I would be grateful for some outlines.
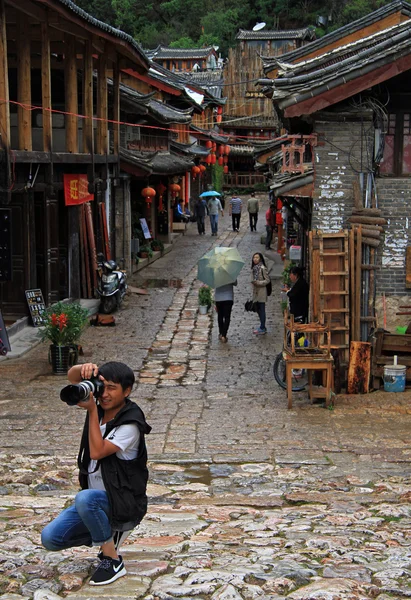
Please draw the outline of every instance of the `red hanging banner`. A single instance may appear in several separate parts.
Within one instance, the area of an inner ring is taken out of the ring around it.
[[[64,186],[65,204],[66,206],[73,205],[79,205],[94,200],[94,194],[90,194],[88,190],[88,182],[87,175],[83,174],[64,174]]]

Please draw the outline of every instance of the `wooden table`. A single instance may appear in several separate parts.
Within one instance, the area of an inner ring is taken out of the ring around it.
[[[330,403],[332,387],[333,359],[332,355],[316,356],[295,356],[285,353],[284,355],[286,367],[287,397],[288,401],[288,409],[292,409],[292,369],[305,369],[308,373],[309,397],[311,401],[315,398],[325,398],[326,408]],[[314,387],[312,383],[312,371],[319,370],[323,372],[323,387],[320,389]]]

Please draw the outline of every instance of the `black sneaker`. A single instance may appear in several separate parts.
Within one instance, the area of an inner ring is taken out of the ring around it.
[[[100,564],[89,580],[89,585],[105,585],[113,582],[127,573],[121,555],[118,560],[102,555],[102,559]],[[99,553],[99,559],[101,554]]]

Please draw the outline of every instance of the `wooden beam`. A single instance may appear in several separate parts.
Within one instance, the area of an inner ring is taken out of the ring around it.
[[[65,111],[70,114],[65,115],[66,135],[66,152],[78,153],[78,116],[78,91],[77,72],[76,49],[76,40],[73,36],[66,34],[65,37],[66,48],[65,55]]]
[[[10,144],[10,113],[9,96],[8,73],[7,46],[6,20],[4,0],[0,0],[0,127],[0,144],[3,149],[8,149]]]
[[[52,152],[52,115],[51,110],[52,106],[51,93],[51,66],[50,43],[48,23],[46,22],[41,24],[42,40],[41,63],[42,106],[43,134],[43,148],[44,152]]]
[[[82,111],[86,118],[83,121],[83,152],[91,154],[93,153],[93,83],[93,60],[91,43],[88,39],[85,43],[83,73],[83,104]]]
[[[18,54],[17,58],[18,62],[17,75],[18,82],[17,86],[18,90],[18,95],[17,97],[19,104],[17,108],[18,114],[18,146],[19,150],[32,151],[32,127],[31,122],[32,112],[29,107],[31,106],[31,53],[30,30],[30,25],[28,17],[22,12],[19,17],[18,28]]]
[[[113,64],[113,120],[118,122],[113,124],[113,139],[114,155],[119,155],[120,141],[120,127],[119,123],[120,119],[120,91],[119,87],[120,79],[120,73],[117,61]]]
[[[97,94],[97,125],[96,154],[107,154],[108,126],[107,120],[108,116],[108,109],[107,102],[108,98],[107,91],[107,60],[104,54],[100,54],[98,61],[98,71]]]

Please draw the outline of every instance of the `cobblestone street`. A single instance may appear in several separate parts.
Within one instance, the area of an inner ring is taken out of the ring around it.
[[[272,372],[274,358],[281,348],[283,331],[280,303],[281,278],[273,279],[273,294],[267,301],[267,336],[252,336],[258,317],[244,311],[244,302],[251,297],[250,268],[252,253],[265,250],[259,239],[264,227],[262,212],[256,234],[249,231],[247,217],[243,215],[239,234],[232,232],[228,215],[220,223],[219,237],[198,235],[194,224],[177,240],[172,251],[136,275],[129,284],[149,289],[149,295],[129,294],[113,328],[88,328],[82,337],[83,362],[124,361],[134,369],[138,382],[131,396],[142,408],[153,431],[147,438],[150,465],[149,512],[140,527],[133,532],[122,549],[128,575],[105,588],[92,588],[86,581],[97,561],[95,549],[79,548],[57,553],[46,552],[40,544],[40,531],[68,503],[78,489],[76,459],[85,412],[60,402],[59,393],[67,379],[51,375],[47,345],[40,344],[20,359],[0,362],[0,442],[2,466],[0,477],[0,587],[2,600],[51,600],[66,596],[71,600],[93,598],[163,600],[194,598],[201,600],[351,600],[409,598],[411,567],[411,393],[336,396],[331,410],[309,402],[305,393],[294,394],[292,410],[287,410],[286,393],[276,384]],[[239,277],[227,345],[219,342],[216,314],[198,315],[197,260],[214,245],[237,246],[246,263]],[[282,269],[272,251],[266,254],[273,276]]]

